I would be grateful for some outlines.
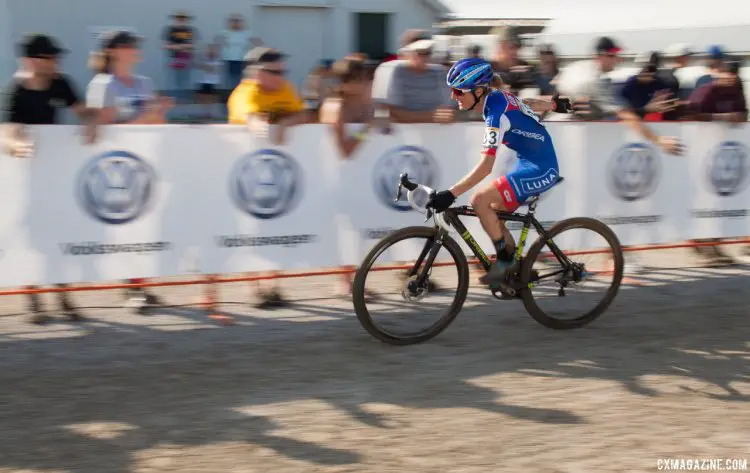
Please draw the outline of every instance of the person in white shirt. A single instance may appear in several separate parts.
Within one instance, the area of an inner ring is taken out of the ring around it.
[[[205,58],[200,62],[199,67],[201,71],[201,77],[198,83],[198,89],[196,93],[197,100],[203,112],[203,118],[207,120],[211,120],[220,118],[220,106],[218,105],[217,88],[221,82],[221,62],[218,57],[218,47],[214,44],[208,44],[206,51]]]
[[[232,14],[227,21],[227,28],[219,36],[219,42],[222,49],[222,60],[224,61],[226,69],[227,87],[230,90],[234,90],[241,80],[245,66],[244,57],[248,50],[253,47],[263,45],[259,38],[253,36],[250,30],[245,27],[244,19],[238,14]]]

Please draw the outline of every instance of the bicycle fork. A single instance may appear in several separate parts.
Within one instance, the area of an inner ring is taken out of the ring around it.
[[[419,270],[422,265],[422,270],[414,282],[414,290],[424,287],[438,253],[443,245],[443,238],[446,233],[444,230],[439,230],[435,238],[427,240],[420,254],[412,268],[407,273],[407,279],[415,276]],[[413,288],[409,287],[410,291]]]

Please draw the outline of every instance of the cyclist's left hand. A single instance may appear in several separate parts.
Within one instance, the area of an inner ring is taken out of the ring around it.
[[[436,193],[429,201],[426,206],[427,208],[431,208],[438,213],[443,211],[447,209],[455,202],[456,198],[449,190],[445,190]]]

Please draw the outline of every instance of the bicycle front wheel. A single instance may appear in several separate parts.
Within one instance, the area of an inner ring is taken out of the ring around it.
[[[439,243],[439,229],[416,226],[405,228],[390,234],[378,242],[369,252],[357,270],[352,287],[353,304],[359,321],[369,334],[381,341],[393,345],[410,345],[424,342],[436,336],[446,329],[459,313],[465,301],[469,286],[469,270],[466,258],[458,244],[446,234]],[[434,322],[425,322],[431,312],[437,312]],[[405,329],[397,328],[398,322],[410,326]],[[384,316],[391,319],[390,323],[383,320]]]
[[[548,238],[539,237],[529,250],[521,272],[521,280],[531,284],[522,290],[521,295],[526,310],[540,324],[553,329],[570,329],[582,327],[595,320],[606,310],[617,295],[623,277],[624,259],[621,244],[613,231],[603,223],[591,218],[570,218],[557,223],[548,230]],[[562,260],[549,249],[549,239],[564,256]]]

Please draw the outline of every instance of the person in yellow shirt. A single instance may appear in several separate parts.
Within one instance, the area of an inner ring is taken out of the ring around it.
[[[274,144],[279,145],[284,144],[286,131],[291,126],[315,122],[317,117],[313,111],[307,109],[293,85],[284,77],[286,73],[284,60],[286,55],[274,49],[263,47],[255,47],[246,57],[246,78],[231,92],[227,103],[229,124],[248,124],[250,129],[262,136],[268,136],[270,125],[276,125],[274,136],[269,137]],[[284,306],[286,302],[280,292],[275,279],[271,279],[269,286],[264,289],[259,286],[260,308],[271,308]]]
[[[228,100],[228,120],[230,124],[250,124],[252,129],[262,134],[268,130],[268,125],[277,124],[278,134],[271,139],[277,144],[283,143],[286,130],[291,126],[315,122],[316,116],[312,111],[306,110],[303,102],[294,87],[286,78],[285,61],[286,55],[274,49],[263,47],[256,47],[245,58],[249,64],[246,70],[246,77],[232,92]]]

